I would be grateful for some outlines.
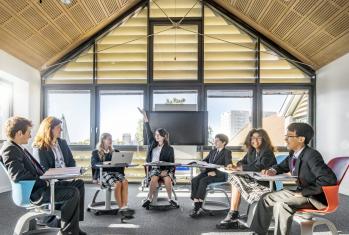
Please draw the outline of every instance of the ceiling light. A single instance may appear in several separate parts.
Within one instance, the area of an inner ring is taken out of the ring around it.
[[[62,3],[66,5],[70,5],[72,2],[72,0],[61,0]]]

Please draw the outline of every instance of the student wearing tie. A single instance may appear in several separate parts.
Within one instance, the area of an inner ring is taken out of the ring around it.
[[[35,137],[33,145],[33,154],[36,159],[39,159],[41,165],[44,169],[45,172],[50,168],[76,167],[76,163],[74,159],[71,151],[66,141],[60,138],[62,130],[62,121],[54,117],[50,116],[44,119],[41,123],[39,127],[38,132]],[[84,220],[84,199],[85,191],[84,184],[83,180],[79,179],[73,179],[75,180],[70,180],[72,185],[78,189],[81,197],[80,202],[81,204],[79,216],[79,220],[82,221]]]
[[[269,169],[264,171],[265,174],[271,176],[284,173],[290,173],[298,178],[296,189],[284,189],[280,191],[264,194],[258,202],[254,216],[250,228],[255,232],[259,234],[266,234],[273,216],[275,219],[275,224],[274,235],[282,235],[289,234],[292,221],[292,217],[295,212],[300,209],[321,209],[326,207],[327,203],[325,196],[322,190],[322,186],[327,186],[336,185],[337,181],[335,174],[332,171],[324,162],[320,153],[308,145],[314,134],[312,127],[305,123],[293,123],[288,126],[285,138],[290,154],[283,162]]]
[[[20,117],[13,117],[7,120],[5,128],[8,139],[0,150],[1,160],[5,166],[11,179],[15,182],[26,180],[36,180],[30,196],[32,203],[39,205],[50,202],[50,188],[48,182],[39,178],[45,171],[35,159],[22,145],[28,144],[31,134],[32,123],[27,119]],[[81,196],[79,190],[69,181],[59,181],[55,183],[55,198],[57,202],[62,202],[61,211],[61,229],[59,234],[66,235],[71,234],[82,235],[87,234],[79,229],[79,215],[83,204],[81,204]]]
[[[206,169],[197,176],[192,179],[191,184],[191,198],[194,202],[194,207],[190,215],[190,216],[194,218],[199,216],[203,213],[202,206],[206,192],[207,187],[210,183],[219,182],[223,182],[225,179],[225,173],[220,171],[216,169]],[[223,165],[226,167],[231,167],[232,161],[231,151],[225,148],[229,141],[227,136],[223,134],[216,134],[214,141],[215,149],[211,150],[208,155],[203,161],[213,164],[219,165]]]
[[[236,166],[232,165],[232,170],[241,171],[248,171],[259,172],[263,170],[268,169],[277,163],[273,152],[274,148],[267,132],[263,129],[252,129],[246,137],[244,145],[247,151],[246,155],[244,156],[242,160],[238,161]],[[262,195],[270,191],[269,186],[269,182],[265,181],[257,181],[248,175],[239,175],[231,174],[229,180],[231,184],[231,207],[225,219],[221,221],[217,228],[229,228],[234,226],[234,222],[237,222],[239,215],[239,207],[242,196],[246,202],[250,204],[259,200]]]

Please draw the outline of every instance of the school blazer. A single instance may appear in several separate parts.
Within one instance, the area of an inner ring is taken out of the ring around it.
[[[232,160],[231,151],[225,148],[223,148],[218,154],[214,160],[215,161],[213,161],[209,159],[213,158],[217,151],[217,149],[214,149],[210,151],[206,158],[203,159],[203,161],[214,164],[219,165],[224,165],[225,167],[232,163]],[[206,171],[204,172],[217,171],[217,169],[206,169]]]
[[[310,147],[306,146],[301,153],[298,158],[296,162],[295,169],[294,173],[298,176],[297,183],[297,188],[301,193],[304,197],[309,197],[310,202],[317,208],[318,201],[325,205],[327,205],[326,199],[321,186],[331,186],[337,184],[337,180],[336,176],[330,168],[325,164],[321,155],[318,151]],[[279,164],[272,167],[278,172],[276,173],[279,174],[290,172],[290,165],[293,154],[293,152],[290,152],[289,156],[283,161]]]
[[[243,158],[243,159],[237,162],[237,165],[241,167],[243,171],[249,171],[260,172],[261,170],[268,169],[273,166],[277,164],[274,152],[268,149],[262,149],[259,153],[258,158],[256,155],[256,151],[254,148],[252,151],[248,151],[244,157]]]
[[[35,198],[40,200],[42,192],[48,187],[45,181],[40,179],[41,174],[36,170],[31,161],[27,158],[26,154],[31,155],[28,151],[24,152],[24,150],[18,145],[12,141],[6,141],[3,145],[0,151],[0,156],[1,154],[0,160],[5,166],[11,179],[15,182],[29,180],[35,180],[35,183],[31,193],[31,198]],[[34,158],[34,161],[37,167],[44,171],[44,170],[37,161],[36,162]]]
[[[151,162],[152,160],[152,151],[158,144],[154,137],[153,132],[152,132],[148,121],[143,125],[145,126],[148,143],[148,148],[146,162]],[[174,151],[173,147],[172,147],[168,144],[164,144],[161,150],[159,160],[162,161],[175,163]],[[170,173],[174,173],[175,171],[175,167],[160,167],[160,170],[169,170]]]
[[[39,159],[40,163],[46,172],[49,168],[55,168],[55,157],[53,152],[51,148],[48,149],[42,148],[43,149],[35,148],[33,152],[34,156],[38,159]],[[67,143],[64,139],[59,138],[57,139],[60,149],[61,149],[65,164],[66,167],[75,167],[76,163],[74,159],[71,151]]]

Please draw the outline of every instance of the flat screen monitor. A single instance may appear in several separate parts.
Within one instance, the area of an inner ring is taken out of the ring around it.
[[[166,129],[169,133],[170,145],[206,145],[207,140],[205,131],[205,127],[207,127],[207,111],[156,111],[154,112],[148,112],[148,115],[150,126],[153,132],[158,128],[162,128]],[[145,142],[147,143],[147,139]]]

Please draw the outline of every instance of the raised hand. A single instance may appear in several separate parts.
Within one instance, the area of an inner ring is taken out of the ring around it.
[[[137,108],[139,111],[143,116],[144,122],[148,122],[149,121],[146,113],[147,112],[143,111],[145,110],[138,107]]]

